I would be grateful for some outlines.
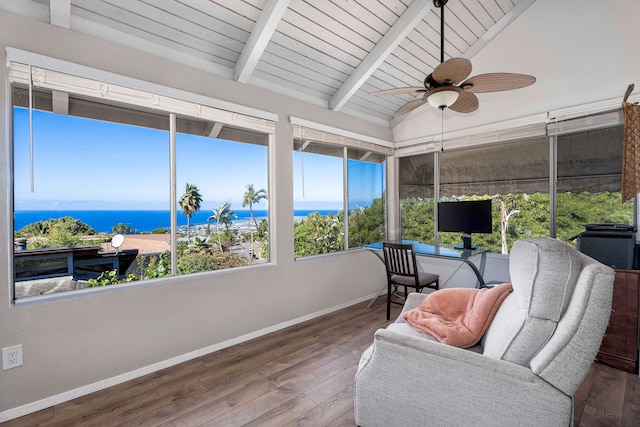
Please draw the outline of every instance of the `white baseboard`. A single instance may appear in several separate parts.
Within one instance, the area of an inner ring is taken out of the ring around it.
[[[172,366],[209,354],[222,349],[254,339],[259,337],[330,313],[371,299],[376,295],[372,295],[347,302],[262,329],[210,346],[193,351],[113,377],[80,387],[21,406],[0,412],[0,422],[4,422],[60,404],[88,394],[108,388]]]

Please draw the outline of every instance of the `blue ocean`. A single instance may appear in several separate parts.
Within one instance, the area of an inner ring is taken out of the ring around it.
[[[170,228],[170,212],[161,210],[40,210],[26,210],[24,211],[16,211],[14,215],[14,224],[15,230],[19,230],[26,225],[43,220],[68,216],[75,218],[94,228],[97,232],[112,233],[112,227],[121,223],[129,226],[138,232],[148,232],[160,228]],[[204,210],[198,212],[191,217],[190,225],[206,224],[208,219],[212,214],[211,210]],[[324,216],[330,213],[336,214],[338,210],[296,210],[293,215],[297,218],[305,218],[309,213],[317,212]],[[237,218],[232,218],[233,221],[249,221],[251,218],[249,210],[236,210]],[[267,218],[267,210],[253,210],[254,216],[258,222]],[[178,226],[187,226],[187,218],[182,212],[178,210],[177,219]],[[216,222],[212,220],[212,225]]]

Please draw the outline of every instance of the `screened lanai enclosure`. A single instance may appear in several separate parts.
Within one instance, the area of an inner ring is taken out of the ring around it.
[[[501,252],[503,233],[509,246],[519,238],[552,235],[570,243],[584,228],[585,224],[598,223],[634,224],[634,201],[621,202],[621,184],[623,133],[621,124],[596,129],[572,131],[556,135],[467,148],[459,148],[400,158],[399,167],[403,239],[435,241],[434,210],[436,193],[439,201],[486,199],[493,200],[493,233],[489,235],[477,234],[473,240],[495,252]],[[459,237],[451,233],[441,233],[439,239],[442,244],[458,243]],[[611,113],[608,118],[613,122],[621,120],[618,113]],[[420,220],[426,215],[427,221]]]

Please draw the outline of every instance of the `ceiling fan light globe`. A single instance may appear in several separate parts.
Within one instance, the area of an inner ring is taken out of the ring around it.
[[[435,91],[428,96],[427,99],[428,103],[435,108],[445,108],[450,106],[455,103],[459,96],[459,92],[453,89],[445,89],[443,90]]]

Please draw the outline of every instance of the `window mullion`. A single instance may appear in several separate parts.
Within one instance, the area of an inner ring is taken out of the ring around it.
[[[344,214],[343,227],[344,238],[343,246],[344,250],[349,250],[348,237],[348,205],[349,201],[348,180],[348,148],[344,146],[343,151],[343,191],[344,189],[343,198],[343,210]]]
[[[177,266],[178,253],[177,250],[177,184],[176,161],[176,113],[170,113],[170,165],[170,219],[171,225],[170,229],[171,239],[170,243],[171,259],[171,275],[174,276],[178,275]]]

